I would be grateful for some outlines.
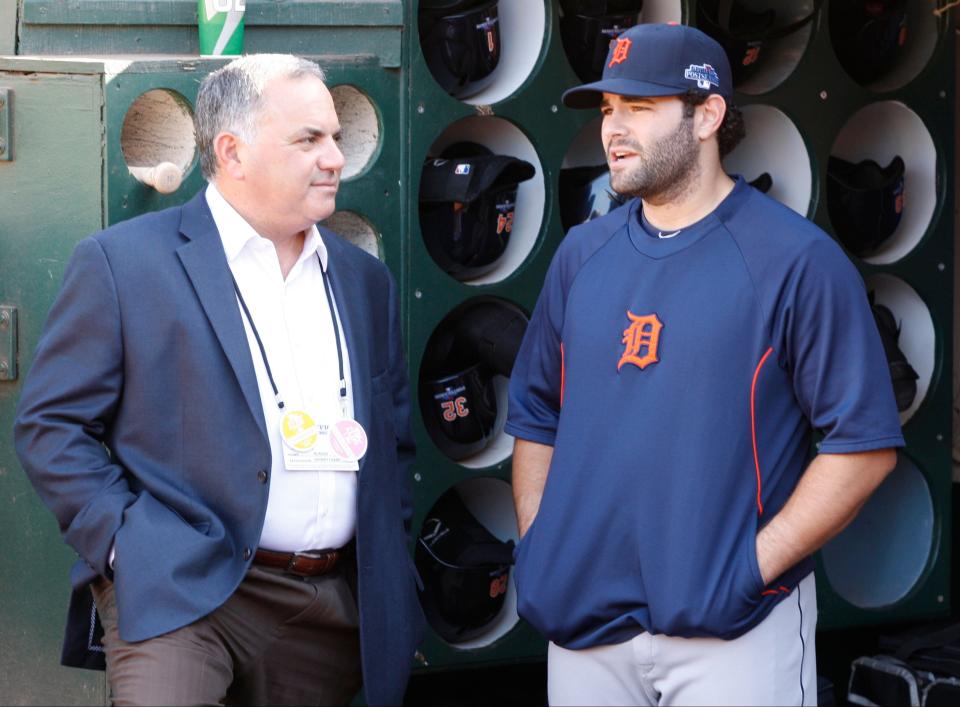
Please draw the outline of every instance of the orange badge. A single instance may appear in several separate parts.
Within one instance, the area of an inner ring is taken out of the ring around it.
[[[614,65],[622,63],[627,59],[632,42],[629,38],[618,38],[614,47],[612,56],[607,68],[612,68]]]
[[[659,361],[658,354],[659,339],[663,325],[656,314],[638,316],[627,310],[627,315],[632,323],[623,332],[622,343],[626,346],[617,366],[618,371],[627,363],[635,365],[642,370],[651,364]]]

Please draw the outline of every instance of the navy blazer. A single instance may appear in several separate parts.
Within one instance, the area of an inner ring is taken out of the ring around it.
[[[65,540],[80,556],[71,574],[75,605],[82,601],[93,578],[110,575],[108,555],[116,542],[114,577],[121,638],[137,642],[177,629],[215,610],[236,590],[252,560],[264,520],[269,486],[257,474],[271,468],[271,456],[253,364],[221,240],[202,191],[186,204],[121,223],[83,240],[75,250],[25,382],[15,428],[16,449],[34,487],[57,518]],[[413,507],[407,472],[413,457],[408,380],[402,346],[396,285],[383,263],[321,228],[328,255],[328,274],[340,314],[350,362],[355,417],[368,433],[369,447],[358,472],[356,541],[362,665],[368,703],[401,703],[414,650],[422,635],[423,616],[416,595],[415,570],[406,544]],[[73,605],[64,654],[76,656],[91,648],[86,617]]]

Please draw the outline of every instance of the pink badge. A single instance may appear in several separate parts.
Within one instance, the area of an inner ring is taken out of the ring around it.
[[[366,433],[362,426],[352,419],[345,419],[335,422],[330,428],[330,447],[337,456],[346,461],[357,461],[363,457],[367,450],[368,442]]]

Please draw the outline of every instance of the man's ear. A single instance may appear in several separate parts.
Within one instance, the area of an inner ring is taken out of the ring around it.
[[[718,132],[725,116],[727,107],[725,99],[721,96],[717,94],[710,94],[704,102],[697,109],[698,120],[695,128],[697,137],[702,141],[708,139]]]
[[[216,157],[218,174],[224,174],[235,180],[242,180],[244,176],[244,168],[243,155],[245,144],[239,137],[229,132],[220,132],[214,140],[214,150]]]

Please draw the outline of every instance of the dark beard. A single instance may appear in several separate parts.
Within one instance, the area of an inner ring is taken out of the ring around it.
[[[631,196],[638,196],[649,203],[660,204],[674,200],[686,192],[698,171],[699,144],[693,134],[692,117],[683,117],[674,132],[655,143],[647,151],[635,143],[610,143],[621,145],[637,152],[639,164],[633,171],[617,174],[611,171],[611,186],[617,192]]]

